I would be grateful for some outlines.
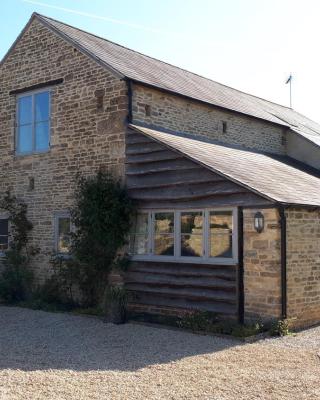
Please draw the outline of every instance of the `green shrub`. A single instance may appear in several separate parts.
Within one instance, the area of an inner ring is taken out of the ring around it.
[[[216,314],[208,312],[199,311],[195,311],[187,314],[180,319],[177,324],[180,328],[189,329],[193,331],[201,331],[209,333],[223,334],[230,335],[237,337],[246,337],[256,335],[266,330],[263,324],[258,322],[251,324],[240,324],[235,321],[223,320],[219,320]]]
[[[25,300],[32,295],[31,294],[33,281],[33,272],[28,268],[27,258],[15,249],[7,251],[3,262],[4,264],[4,269],[0,278],[0,298],[7,303],[14,303]]]
[[[14,303],[26,300],[31,295],[33,280],[33,274],[30,268],[30,260],[39,251],[35,248],[28,245],[29,239],[29,234],[33,227],[27,216],[27,207],[24,203],[20,201],[8,191],[0,201],[0,210],[4,210],[9,214],[9,218],[11,229],[11,239],[9,245],[9,250],[5,251],[5,256],[3,260],[4,267],[0,277],[0,298],[8,303]]]
[[[283,319],[281,320],[275,321],[271,326],[269,332],[271,336],[286,336],[290,334],[291,334],[290,327],[290,320],[288,319]]]
[[[216,322],[217,322],[217,318],[216,314],[208,312],[198,311],[194,311],[196,312],[190,312],[184,315],[178,323],[179,326],[183,328],[192,330],[193,331],[204,331],[208,330],[211,325]]]
[[[72,212],[72,217],[76,230],[72,238],[72,252],[74,257],[78,262],[80,272],[79,279],[79,286],[83,294],[84,302],[87,307],[95,306],[100,303],[107,284],[108,278],[118,252],[126,243],[126,239],[130,228],[134,207],[132,201],[129,197],[126,190],[119,181],[115,180],[112,176],[100,171],[96,176],[80,179],[75,195],[76,204]]]

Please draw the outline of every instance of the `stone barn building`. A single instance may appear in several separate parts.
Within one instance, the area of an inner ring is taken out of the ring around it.
[[[41,249],[32,266],[39,280],[44,280],[50,273],[49,257],[53,253],[68,253],[67,237],[71,226],[68,210],[72,205],[76,174],[89,175],[104,167],[122,179],[139,206],[139,212],[131,233],[129,250],[132,260],[126,279],[127,288],[136,294],[134,303],[129,306],[136,312],[175,315],[188,310],[207,310],[241,320],[295,317],[297,327],[320,323],[320,126],[294,110],[236,90],[39,14],[34,14],[0,64],[0,197],[8,188],[28,205],[28,215],[34,226],[32,242]],[[8,248],[10,229],[6,214],[0,211],[0,252]]]

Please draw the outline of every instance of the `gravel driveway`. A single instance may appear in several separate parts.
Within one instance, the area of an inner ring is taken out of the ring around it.
[[[95,318],[43,312],[11,307],[0,307],[0,399],[69,399],[140,400],[159,399],[244,400],[257,399],[267,400],[286,399],[309,400],[320,399],[320,359],[317,354],[320,350],[320,327],[303,332],[296,336],[282,339],[270,339],[252,344],[244,344],[234,340],[186,333],[131,324],[117,326],[106,324]]]

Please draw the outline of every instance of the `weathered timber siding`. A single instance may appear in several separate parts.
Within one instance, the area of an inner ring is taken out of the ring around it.
[[[137,200],[141,208],[169,208],[173,209],[222,206],[236,206],[254,204],[266,204],[266,201],[244,188],[209,170],[180,154],[170,150],[166,146],[128,128],[126,140],[126,179],[129,192],[132,197]]]
[[[266,201],[242,187],[190,160],[184,156],[169,149],[165,146],[146,136],[128,128],[126,139],[126,180],[130,195],[137,201],[140,208],[173,209],[225,206],[236,206],[254,204],[266,204]],[[238,295],[237,265],[232,266],[136,261],[131,264],[126,281],[127,288],[135,293],[136,299],[131,307],[134,311],[161,314],[180,314],[187,310],[197,309],[211,311],[234,317],[237,315]]]
[[[133,122],[137,124],[144,124],[180,132],[183,132],[206,137],[230,144],[241,145],[245,147],[278,154],[285,154],[286,150],[284,129],[280,126],[248,116],[238,114],[231,111],[221,110],[212,106],[200,103],[196,101],[182,98],[178,96],[140,85],[134,83],[133,88]],[[226,132],[223,132],[223,122],[226,122],[227,126]],[[150,112],[146,112],[146,106],[150,106]]]
[[[34,226],[32,233],[32,244],[40,248],[40,254],[33,260],[33,267],[38,278],[45,278],[49,267],[48,261],[54,247],[54,235],[53,212],[66,210],[72,205],[76,174],[89,175],[95,173],[100,166],[113,171],[120,177],[124,177],[125,139],[125,119],[127,115],[127,92],[126,85],[91,59],[82,54],[42,25],[38,20],[34,21],[0,68],[0,197],[8,188],[28,205],[28,216]],[[52,87],[51,140],[50,152],[26,156],[16,156],[14,146],[16,96],[8,95],[10,91],[27,87],[59,78],[64,78],[64,83]],[[102,109],[97,109],[97,95],[104,96]],[[35,183],[34,191],[29,189],[29,180],[32,176]]]
[[[286,210],[287,222],[287,302],[287,313],[289,318],[295,318],[292,323],[296,326],[307,326],[320,322],[320,210],[308,210],[300,208]]]
[[[204,310],[214,312],[232,317],[236,317],[237,313],[237,280],[236,276],[237,270],[236,266],[201,265],[197,264],[188,264],[157,262],[140,262],[134,261],[131,265],[126,277],[126,286],[128,290],[134,293],[134,299],[130,308],[135,311],[153,314],[181,314],[186,311],[197,310]]]

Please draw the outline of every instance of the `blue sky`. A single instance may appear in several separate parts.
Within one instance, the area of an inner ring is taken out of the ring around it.
[[[28,20],[32,12],[36,11],[81,28],[147,54],[187,69],[233,87],[285,105],[289,105],[289,87],[283,83],[289,74],[293,72],[293,108],[320,123],[320,107],[318,96],[320,89],[320,60],[319,49],[320,27],[320,1],[314,0],[137,0],[1,0],[0,27],[0,57],[1,59]]]

